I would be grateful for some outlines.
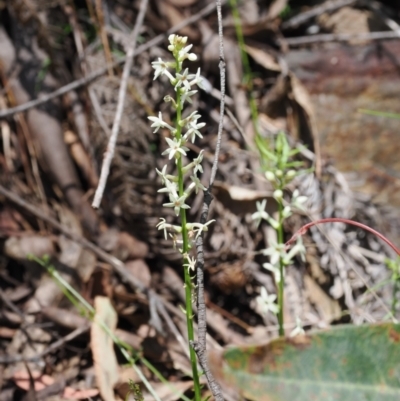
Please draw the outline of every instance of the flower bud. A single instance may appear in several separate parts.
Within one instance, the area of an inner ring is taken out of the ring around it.
[[[291,214],[291,207],[289,206],[285,206],[285,207],[282,212],[282,217],[285,218],[289,217]]]
[[[295,176],[296,175],[296,171],[294,170],[289,170],[288,172],[287,170],[286,177],[286,178],[291,179],[293,179]]]
[[[279,202],[281,201],[283,197],[283,193],[282,190],[278,189],[279,190],[275,190],[273,194],[273,197]]]
[[[276,177],[280,178],[284,175],[283,174],[282,170],[277,169],[275,173]]]
[[[267,180],[272,182],[275,181],[275,174],[271,171],[266,171],[265,174],[265,176]]]

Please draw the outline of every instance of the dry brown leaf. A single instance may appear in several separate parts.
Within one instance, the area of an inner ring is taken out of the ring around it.
[[[311,99],[307,90],[301,82],[296,76],[292,74],[291,77],[291,85],[294,98],[299,105],[304,109],[310,119],[312,124],[314,124],[315,117],[314,116],[314,110]]]
[[[256,209],[255,202],[268,198],[267,207],[267,213],[272,214],[276,209],[276,202],[272,197],[272,191],[261,191],[243,188],[242,187],[230,185],[225,183],[216,181],[214,184],[214,192],[217,199],[223,204],[225,208],[229,209],[232,213],[239,214],[253,213]]]
[[[123,261],[130,259],[134,259],[143,258],[147,257],[148,253],[148,245],[134,237],[126,232],[121,232],[115,228],[111,228],[106,231],[102,233],[98,241],[99,246],[105,250],[111,253],[119,259]]]
[[[82,400],[91,399],[91,397],[95,397],[99,394],[99,390],[97,389],[86,389],[80,390],[74,389],[70,387],[66,387],[64,390],[63,394],[63,398],[79,400]]]
[[[339,318],[341,315],[341,309],[339,304],[337,300],[330,298],[314,280],[307,273],[304,277],[304,283],[308,298],[314,304],[318,311],[323,321],[328,323],[334,320]]]
[[[151,383],[154,390],[160,398],[164,401],[174,401],[180,399],[181,395],[185,393],[189,389],[194,385],[191,381],[180,381],[182,382],[166,383]],[[144,394],[144,400],[147,401],[154,400],[153,396],[149,394]]]
[[[75,310],[73,311],[59,308],[52,305],[42,308],[42,313],[46,318],[59,325],[66,328],[73,330],[79,327],[89,324],[89,321],[85,318],[77,313]]]
[[[18,329],[13,329],[6,327],[0,327],[0,337],[3,338],[12,339],[17,330]]]
[[[40,391],[54,383],[54,379],[48,375],[43,374],[39,371],[31,371],[31,374],[34,381],[34,391]],[[20,370],[22,371],[16,371],[13,375],[13,379],[17,386],[22,389],[26,391],[30,390],[30,378],[29,373],[25,370],[26,371]]]
[[[246,45],[245,48],[246,52],[260,65],[266,69],[268,70],[280,72],[281,68],[272,55],[268,54],[265,50],[262,49],[249,46]]]
[[[386,29],[382,23],[378,24],[374,19],[374,14],[370,11],[362,10],[349,7],[343,7],[335,12],[322,14],[318,19],[318,23],[326,30],[339,34],[345,33],[350,34],[354,34],[367,33],[371,31],[371,26],[375,25],[374,29],[381,30]],[[368,42],[367,40],[353,39],[348,42],[354,44],[360,44]]]
[[[275,0],[270,6],[268,12],[268,17],[271,19],[273,19],[279,16],[279,15],[282,11],[287,5],[288,1],[286,0]]]
[[[312,148],[315,154],[316,158],[316,172],[319,177],[320,173],[320,145],[316,121],[315,114],[311,99],[307,90],[297,77],[293,74],[291,74],[291,82],[292,92],[294,99],[300,106],[304,111],[308,120],[309,128],[311,132]]]
[[[11,237],[6,240],[4,247],[4,251],[5,255],[11,258],[21,260],[27,259],[27,256],[30,254],[34,255],[39,258],[43,257],[45,255],[54,256],[55,250],[52,239],[51,238],[38,235],[28,235],[20,237]]]
[[[149,288],[151,283],[151,275],[149,267],[143,259],[135,259],[137,260],[133,260],[126,262],[125,266],[128,271],[135,277],[147,288]]]
[[[100,393],[104,401],[115,401],[114,393],[113,389],[117,382],[119,377],[118,372],[118,365],[113,345],[113,341],[101,326],[102,323],[107,326],[111,331],[115,331],[117,323],[117,315],[111,304],[109,299],[106,297],[97,296],[94,301],[94,305],[96,312],[94,322],[91,327],[91,340],[90,344],[93,356],[95,373]]]
[[[95,255],[92,251],[86,249],[82,249],[80,253],[79,259],[77,263],[77,268],[78,266],[77,272],[79,276],[83,283],[87,283],[91,277],[96,267],[97,261],[97,259]]]
[[[83,146],[78,137],[74,132],[68,130],[64,132],[64,141],[68,146],[72,157],[91,187],[96,187],[98,182],[98,177],[93,167],[89,156]]]
[[[175,26],[180,23],[185,19],[184,15],[179,11],[179,9],[174,6],[169,2],[164,1],[160,1],[162,2],[157,2],[161,15],[169,21],[170,26]],[[179,31],[179,35],[188,36],[190,42],[195,42],[199,40],[199,36],[198,32],[190,26],[186,26]]]

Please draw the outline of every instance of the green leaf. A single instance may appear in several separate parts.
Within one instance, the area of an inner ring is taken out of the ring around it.
[[[358,112],[365,114],[367,114],[377,116],[391,118],[396,119],[400,119],[400,114],[387,112],[379,111],[364,109],[358,109]]]
[[[400,325],[388,324],[368,326],[340,326],[328,331],[318,332],[311,335],[303,335],[288,339],[278,339],[264,346],[258,346],[228,349],[223,355],[222,364],[223,380],[232,386],[236,386],[243,397],[256,401],[308,401],[312,400],[335,401],[400,401]]]

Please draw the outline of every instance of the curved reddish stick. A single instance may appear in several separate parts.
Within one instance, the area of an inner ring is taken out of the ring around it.
[[[304,235],[308,230],[310,228],[315,225],[334,222],[339,222],[351,225],[356,226],[370,232],[378,237],[387,244],[400,256],[400,249],[396,247],[393,243],[382,234],[366,225],[363,224],[356,221],[350,220],[343,218],[324,218],[326,219],[321,219],[308,223],[303,226],[286,242],[285,246],[287,247],[296,240],[298,236]]]

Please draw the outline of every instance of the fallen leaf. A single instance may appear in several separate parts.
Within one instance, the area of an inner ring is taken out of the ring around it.
[[[271,215],[276,209],[276,202],[272,197],[272,192],[266,191],[253,190],[216,181],[213,188],[215,197],[223,204],[225,208],[229,209],[232,213],[239,214],[254,213],[256,210],[256,201],[260,201],[267,198],[268,199],[267,206],[267,212]]]
[[[247,45],[245,47],[246,52],[261,66],[268,70],[280,72],[281,68],[272,55],[271,55],[264,50],[259,48],[255,48]]]
[[[64,390],[63,394],[63,398],[79,400],[89,399],[98,395],[100,390],[96,389],[86,389],[80,390],[74,389],[70,387],[66,387]]]
[[[47,387],[54,383],[55,380],[50,376],[43,374],[39,371],[31,371],[32,377],[34,381],[34,389],[36,392],[42,390]],[[29,374],[26,370],[24,371],[16,371],[13,376],[14,381],[18,387],[26,391],[30,390],[30,378]]]
[[[400,325],[388,323],[384,324],[356,326],[347,325],[290,338],[279,338],[267,344],[258,346],[231,347],[223,352],[210,352],[210,366],[225,387],[236,388],[236,394],[253,401],[300,401],[319,400],[332,401],[336,400],[347,401],[359,400],[380,401],[396,401],[400,399],[400,366],[398,362],[400,351]]]
[[[114,333],[117,323],[117,315],[111,304],[109,298],[98,296],[94,299],[94,305],[96,312],[94,319],[94,323],[91,327],[91,340],[90,344],[93,356],[95,373],[98,387],[101,395],[104,401],[115,401],[114,393],[113,389],[118,381],[118,364],[114,350],[113,341],[100,324],[106,325]]]
[[[315,306],[317,310],[318,310],[323,321],[329,323],[334,320],[338,319],[341,315],[341,308],[338,301],[333,299],[326,294],[313,278],[312,279],[307,273],[304,277],[304,283],[308,298]]]
[[[6,241],[4,247],[4,251],[5,255],[11,258],[21,260],[27,259],[27,255],[31,254],[39,258],[43,257],[45,255],[53,256],[55,252],[55,249],[51,238],[38,235],[25,235],[27,236],[15,237],[9,237]]]
[[[272,19],[277,18],[286,6],[287,6],[288,0],[275,0],[270,6],[268,12],[268,17]]]

